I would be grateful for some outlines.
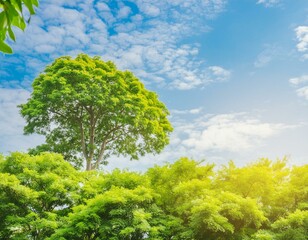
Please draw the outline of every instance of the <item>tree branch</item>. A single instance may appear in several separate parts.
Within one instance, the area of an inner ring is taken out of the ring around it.
[[[86,160],[87,167],[86,168],[87,170],[91,170],[88,168],[90,167],[88,154],[87,153],[85,141],[84,129],[82,121],[83,111],[81,111],[80,115],[79,124],[81,136],[81,142],[82,152],[84,156],[84,157]]]
[[[97,169],[103,157],[107,142],[108,141],[104,140],[100,148],[99,154],[97,159],[93,167],[95,169]]]
[[[89,150],[90,154],[89,155],[89,161],[93,162],[92,161],[94,156],[94,149],[95,133],[95,127],[96,123],[95,121],[94,114],[92,106],[91,105],[89,110],[90,116],[90,138],[89,145],[90,143]]]

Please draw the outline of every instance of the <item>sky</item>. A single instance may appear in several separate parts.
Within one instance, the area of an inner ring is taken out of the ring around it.
[[[237,165],[243,165],[263,157],[273,159],[287,157],[291,165],[308,164],[308,0],[135,0],[131,1],[113,0],[47,0],[41,1],[36,15],[32,17],[30,23],[24,32],[16,30],[16,43],[10,43],[14,51],[12,55],[0,54],[0,152],[4,154],[16,151],[24,151],[43,142],[45,138],[37,135],[23,136],[23,127],[26,123],[20,116],[16,105],[26,102],[32,92],[31,83],[40,72],[57,57],[66,55],[75,56],[81,52],[94,56],[100,56],[105,61],[110,60],[115,62],[119,69],[132,71],[145,85],[147,89],[157,92],[159,99],[165,103],[170,112],[170,120],[175,130],[170,137],[170,143],[159,155],[148,155],[137,161],[131,161],[127,158],[110,157],[107,169],[120,168],[128,168],[134,170],[143,170],[154,165],[174,161],[183,156],[219,165],[226,164],[232,159]]]

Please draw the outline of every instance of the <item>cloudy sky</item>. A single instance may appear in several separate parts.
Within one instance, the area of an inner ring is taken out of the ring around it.
[[[16,105],[25,102],[31,92],[31,82],[45,66],[59,56],[68,55],[74,56],[81,52],[91,55],[100,55],[102,59],[114,61],[121,70],[129,69],[145,83],[147,88],[157,92],[171,113],[170,119],[174,127],[169,146],[159,155],[145,157],[138,161],[131,162],[126,159],[110,159],[109,169],[116,167],[139,169],[144,169],[155,164],[161,164],[167,161],[171,162],[182,156],[186,156],[199,160],[204,159],[219,165],[227,163],[232,158],[239,166],[262,157],[276,158],[289,157],[290,165],[308,163],[308,0],[136,0],[47,0],[42,2],[25,33],[17,30],[17,42],[11,44],[15,54],[9,55],[0,54],[0,152],[6,154],[12,151],[24,151],[44,141],[41,136],[23,136],[24,121],[19,115]]]

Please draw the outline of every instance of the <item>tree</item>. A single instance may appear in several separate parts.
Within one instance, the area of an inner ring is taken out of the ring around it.
[[[50,240],[65,239],[103,239],[126,240],[135,239],[133,240],[150,239],[157,240],[170,239],[165,237],[168,233],[167,225],[172,223],[172,218],[167,216],[154,204],[153,199],[154,194],[152,190],[139,185],[136,189],[130,189],[115,187],[86,201],[86,204],[79,205],[73,208],[73,212],[66,217],[61,227],[51,236]]]
[[[293,201],[292,202],[293,207],[292,209],[294,210],[298,208],[302,210],[308,210],[308,165],[304,165],[302,166],[294,166],[291,172],[290,177],[290,185],[288,189],[289,191],[288,193]]]
[[[272,224],[272,228],[273,230],[277,235],[275,239],[280,240],[287,240],[291,239],[302,240],[307,240],[308,238],[308,211],[302,211],[298,209],[293,213],[291,213],[287,216],[278,220]]]
[[[172,212],[176,210],[176,207],[178,198],[175,195],[174,191],[180,183],[190,182],[191,180],[202,180],[202,189],[203,189],[210,184],[209,178],[213,173],[214,164],[207,164],[199,167],[200,163],[185,157],[178,160],[172,164],[167,164],[164,166],[156,166],[148,170],[147,174],[151,182],[153,188],[160,196],[158,201],[167,211]],[[192,196],[182,195],[182,193],[180,197],[188,198],[189,199],[198,194],[198,191],[195,187],[191,186],[194,192]],[[194,183],[197,187],[198,184],[195,181]]]
[[[272,221],[274,221],[280,217],[286,210],[290,208],[290,201],[292,201],[288,192],[289,186],[290,170],[287,166],[287,161],[286,157],[281,160],[272,161],[266,158],[262,158],[255,162],[249,164],[243,167],[236,167],[232,161],[226,166],[225,166],[217,173],[215,181],[216,187],[235,193],[245,198],[252,198],[256,199],[263,205],[263,209],[266,213],[266,216]]]
[[[5,41],[8,35],[11,40],[15,41],[15,35],[12,29],[12,25],[22,30],[24,30],[26,26],[26,21],[29,23],[30,17],[27,21],[23,15],[25,7],[29,11],[30,15],[36,14],[34,8],[39,6],[39,0],[0,0],[0,51],[7,53],[12,53],[12,49]]]
[[[266,219],[257,200],[249,198],[245,198],[236,194],[226,191],[213,185],[213,171],[214,165],[208,164],[202,165],[196,161],[186,158],[182,158],[172,164],[169,164],[162,167],[156,166],[148,170],[146,174],[150,180],[153,189],[159,196],[156,202],[165,212],[179,219],[181,223],[182,229],[174,234],[181,239],[231,239],[245,239],[245,235],[249,235],[250,229],[259,229]]]
[[[292,239],[301,240],[307,240],[308,238],[308,211],[304,211],[297,209],[294,213],[290,213],[285,217],[278,220],[271,224],[271,230],[263,231],[265,230],[260,230],[255,234],[253,239],[258,240],[269,240],[273,239],[278,240],[294,240]]]
[[[4,160],[0,162],[0,225],[0,239],[33,239],[38,240],[45,239],[53,233],[55,229],[59,227],[60,223],[59,220],[62,216],[66,216],[74,204],[79,201],[80,183],[82,179],[77,171],[68,162],[64,161],[62,156],[58,154],[45,153],[38,156],[30,156],[27,154],[17,153],[13,153]]]
[[[116,169],[109,173],[102,171],[78,171],[69,164],[60,154],[44,153],[36,156],[20,153],[13,153],[7,156],[0,156],[0,239],[30,239],[34,240],[49,239],[71,239],[75,240],[96,239],[116,239],[189,240],[201,240],[205,239],[228,240],[250,239],[257,240],[306,240],[308,235],[308,222],[307,199],[305,187],[307,172],[307,165],[293,168],[286,179],[289,188],[295,188],[295,192],[276,189],[281,197],[283,193],[289,195],[285,211],[280,210],[280,204],[275,199],[268,203],[262,200],[262,191],[253,197],[247,196],[243,197],[241,191],[237,192],[225,179],[228,190],[224,189],[222,181],[219,185],[214,165],[204,164],[186,158],[182,158],[174,163],[152,168],[145,173],[139,173]],[[248,170],[248,175],[252,174],[250,167],[254,168],[259,166],[272,168],[277,184],[285,177],[285,171],[291,169],[281,161],[271,162],[262,160],[241,168],[230,165],[230,168],[224,168],[220,170],[218,175],[221,181],[235,169],[240,170],[243,175]],[[275,209],[278,203],[280,218],[267,217],[269,208]],[[289,203],[297,203],[290,210]]]
[[[111,155],[117,155],[130,156],[133,160],[146,153],[159,153],[169,141],[169,134],[173,129],[167,118],[169,112],[163,103],[158,100],[158,96],[153,92],[147,90],[144,86],[131,72],[118,70],[112,62],[104,62],[98,57],[90,57],[84,54],[80,54],[74,59],[67,56],[56,59],[50,66],[46,67],[45,71],[36,78],[33,83],[33,93],[27,103],[20,105],[22,116],[28,121],[23,131],[27,134],[36,133],[46,135],[46,144],[38,147],[35,151],[51,151],[62,153],[66,159],[80,165],[83,158],[86,163],[86,170],[97,169]]]

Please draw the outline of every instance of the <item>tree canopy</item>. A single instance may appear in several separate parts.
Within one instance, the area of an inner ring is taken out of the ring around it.
[[[111,172],[95,171],[78,171],[65,161],[60,154],[44,153],[35,156],[19,153],[13,153],[8,156],[0,158],[0,239],[22,239],[39,240],[43,239],[82,240],[110,239],[117,240],[140,240],[144,239],[157,240],[242,240],[246,239],[259,240],[308,240],[308,230],[307,165],[289,168],[285,161],[273,161],[263,159],[239,168],[233,162],[217,171],[212,164],[205,164],[186,158],[182,158],[173,163],[162,166],[154,166],[144,173],[139,173],[116,169]],[[240,190],[234,178],[243,183],[250,180],[250,185],[243,185]],[[244,188],[257,185],[248,195]],[[264,182],[260,180],[261,169],[265,174]],[[269,198],[263,198],[269,192]]]
[[[0,51],[7,53],[13,53],[12,49],[6,42],[7,37],[8,37],[15,42],[15,35],[12,28],[14,26],[22,30],[26,29],[26,22],[30,22],[30,18],[25,20],[24,13],[25,7],[29,12],[31,17],[31,15],[35,14],[35,7],[38,7],[40,1],[36,0],[0,0]]]
[[[173,129],[167,118],[169,112],[163,103],[158,100],[158,96],[153,92],[147,90],[144,86],[130,71],[119,71],[112,62],[104,62],[98,57],[90,57],[84,54],[80,54],[74,59],[68,56],[58,58],[39,75],[33,82],[33,91],[27,103],[20,105],[21,113],[28,123],[24,129],[25,134],[38,133],[46,136],[46,143],[31,152],[51,151],[62,153],[66,159],[80,166],[85,159],[87,170],[96,169],[111,155],[119,155],[130,156],[133,160],[146,153],[159,153],[169,141],[169,134]]]

